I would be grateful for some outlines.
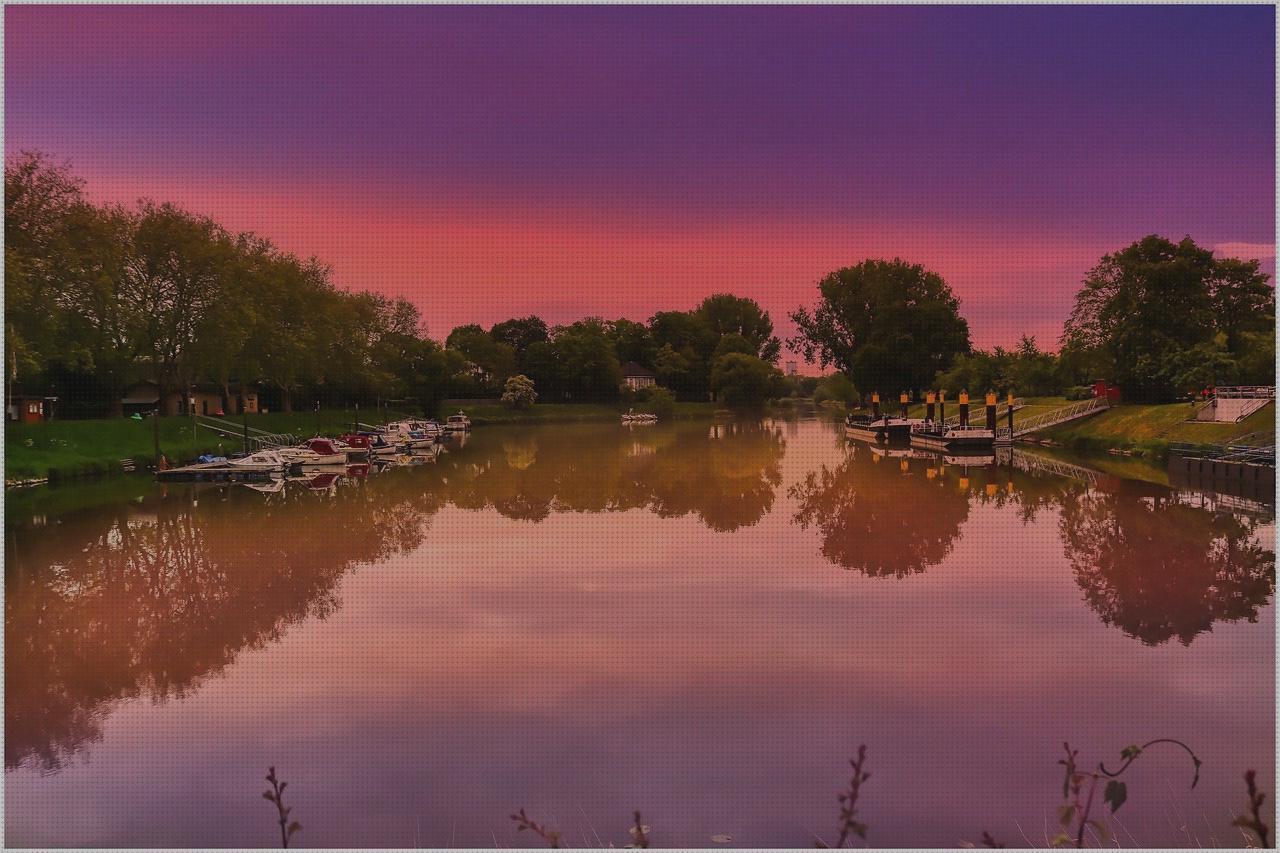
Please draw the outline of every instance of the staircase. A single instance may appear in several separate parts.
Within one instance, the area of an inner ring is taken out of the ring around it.
[[[1026,419],[1020,423],[1015,419],[1013,438],[1017,438],[1071,421],[1090,416],[1108,408],[1110,403],[1104,396],[1076,402]]]
[[[1275,398],[1275,388],[1271,386],[1230,386],[1217,388],[1212,398],[1197,411],[1195,420],[1205,422],[1238,423],[1267,405],[1273,403]]]

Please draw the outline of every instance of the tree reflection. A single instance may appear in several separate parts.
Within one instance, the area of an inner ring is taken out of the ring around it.
[[[8,528],[6,539],[6,729],[5,758],[8,768],[25,763],[44,769],[56,769],[73,753],[99,736],[102,719],[116,701],[142,696],[158,699],[183,696],[229,665],[242,650],[256,648],[277,639],[288,625],[310,616],[322,618],[337,608],[337,580],[356,564],[375,562],[422,543],[426,518],[439,507],[427,493],[375,494],[363,488],[347,488],[320,498],[302,485],[266,499],[238,486],[188,487],[127,504],[62,516],[57,531]]]
[[[803,528],[816,527],[822,535],[822,554],[839,566],[877,577],[906,577],[940,563],[950,553],[969,512],[968,471],[947,468],[939,459],[880,457],[867,445],[851,445],[846,459],[833,470],[824,465],[791,489],[789,494],[801,504],[793,519]]]
[[[1258,536],[1257,524],[1244,516],[1221,510],[1208,510],[1182,504],[1172,492],[1128,483],[1118,490],[1081,492],[1070,495],[1062,503],[1061,532],[1065,550],[1087,602],[1105,622],[1152,646],[1176,637],[1185,645],[1220,621],[1253,620],[1275,591],[1275,555]]]
[[[697,516],[710,530],[730,531],[757,523],[773,505],[785,443],[778,428],[755,421],[713,426],[693,424],[631,430],[601,430],[598,425],[562,427],[560,440],[539,443],[531,437],[505,438],[498,444],[486,444],[484,435],[473,440],[465,460],[447,461],[451,501],[461,507],[476,509],[491,507],[505,517],[539,522],[555,512],[612,512],[646,508],[662,517]]]

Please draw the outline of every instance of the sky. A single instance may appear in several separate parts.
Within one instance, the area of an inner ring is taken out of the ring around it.
[[[168,200],[331,264],[338,286],[407,297],[421,308],[430,335],[442,339],[453,326],[537,314],[553,324],[589,315],[644,320],[658,310],[689,309],[710,293],[728,291],[759,300],[784,336],[793,330],[786,312],[817,301],[816,283],[828,272],[870,258],[898,256],[934,269],[952,285],[977,346],[1011,345],[1025,332],[1054,345],[1083,274],[1103,255],[1151,233],[1191,238],[1225,255],[1261,258],[1268,274],[1275,271],[1275,8],[1270,6],[1176,7],[616,7],[96,6],[6,6],[4,16],[5,154],[33,148],[70,164],[97,201]]]

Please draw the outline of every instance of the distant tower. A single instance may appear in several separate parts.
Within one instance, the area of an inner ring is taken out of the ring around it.
[[[786,374],[789,376],[796,376],[798,373],[798,363],[795,361],[786,361]]]

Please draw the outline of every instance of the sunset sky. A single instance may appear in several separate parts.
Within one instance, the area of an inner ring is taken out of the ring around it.
[[[726,290],[756,298],[788,334],[785,312],[813,300],[822,274],[869,257],[899,256],[931,266],[953,285],[978,347],[1012,343],[1025,331],[1053,345],[1082,274],[1103,254],[1154,231],[1275,265],[1274,7],[588,7],[8,7],[4,19],[6,153],[35,148],[72,165],[96,199],[173,201],[332,264],[338,285],[409,297],[421,307],[430,333],[440,339],[455,325],[537,313],[554,324],[587,315],[645,320],[655,311],[691,307],[706,294]]]

